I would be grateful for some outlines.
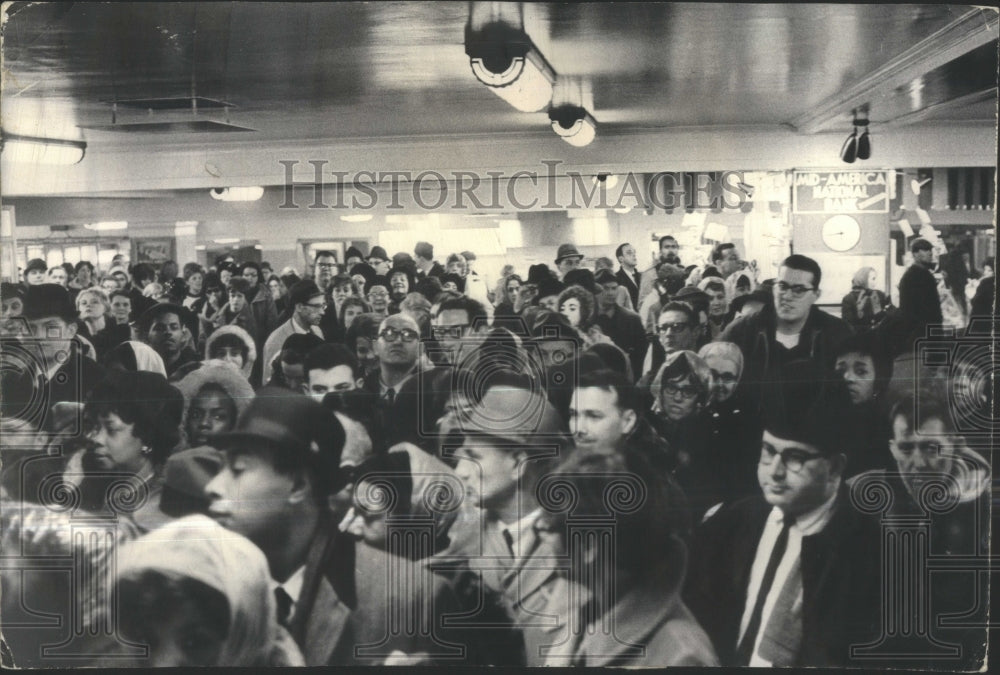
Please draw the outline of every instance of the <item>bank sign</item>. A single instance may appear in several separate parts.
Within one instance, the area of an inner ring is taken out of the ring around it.
[[[889,194],[887,171],[798,171],[794,173],[793,192],[793,212],[801,214],[889,213]]]

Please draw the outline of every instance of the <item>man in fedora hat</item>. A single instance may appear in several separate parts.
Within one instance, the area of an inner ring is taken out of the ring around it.
[[[367,260],[368,264],[375,270],[377,275],[387,275],[390,269],[389,258],[384,247],[378,246],[374,246],[369,253]]]
[[[212,442],[226,454],[222,470],[204,488],[210,500],[209,512],[220,524],[249,538],[262,550],[268,560],[280,622],[288,628],[309,666],[383,664],[404,655],[433,654],[438,613],[455,609],[445,585],[425,577],[407,560],[392,560],[381,550],[354,541],[338,531],[337,524],[346,513],[343,499],[334,499],[350,480],[339,468],[347,433],[333,412],[305,395],[264,388],[239,418],[233,431],[215,436]],[[430,630],[395,630],[396,622],[427,616],[434,610]],[[426,594],[402,594],[397,586],[401,580],[427,580]]]
[[[584,256],[579,252],[574,244],[567,243],[559,246],[555,260],[556,265],[560,278],[564,277],[566,273],[574,269],[578,268]]]

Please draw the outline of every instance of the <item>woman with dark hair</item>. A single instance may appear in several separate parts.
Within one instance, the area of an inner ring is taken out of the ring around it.
[[[205,271],[199,263],[191,262],[184,265],[182,275],[186,285],[184,297],[180,304],[189,309],[196,314],[200,313],[204,305],[207,301],[205,293]]]
[[[563,549],[572,556],[570,577],[551,582],[547,602],[539,613],[565,615],[567,598],[590,598],[586,605],[569,607],[569,626],[586,625],[571,632],[571,641],[551,650],[545,665],[622,667],[627,666],[719,666],[711,641],[681,598],[688,558],[686,540],[689,529],[683,492],[670,478],[655,470],[641,454],[629,451],[609,454],[578,451],[537,487],[544,509],[547,493],[560,498],[543,516],[546,533],[560,538]],[[607,518],[614,523],[614,537],[587,536],[588,523]],[[578,593],[558,586],[564,585],[579,587]],[[600,630],[600,626],[614,626],[614,631]]]
[[[464,294],[465,284],[465,279],[457,273],[449,272],[440,277],[441,284],[443,290],[448,290],[462,294]]]
[[[523,284],[523,279],[517,274],[511,273],[504,278],[501,284],[498,285],[499,294],[498,299],[499,300],[494,309],[494,318],[499,317],[516,316],[523,307],[523,303],[521,302],[520,291]]]
[[[581,334],[586,334],[593,322],[595,310],[595,299],[593,293],[578,285],[570,285],[560,293],[557,305],[560,313],[568,319],[571,326],[581,332]]]
[[[118,654],[107,654],[107,665],[170,667],[238,666],[247,667],[305,666],[301,653],[290,636],[277,622],[277,607],[266,557],[252,542],[201,514],[179,519],[120,548],[112,582],[119,600],[117,627],[130,643],[149,645],[148,657],[122,664]]]
[[[357,297],[348,297],[342,304],[339,318],[341,326],[343,326],[345,333],[350,327],[356,317],[361,314],[368,313],[370,309],[366,302],[362,299]]]
[[[886,421],[889,409],[885,399],[893,369],[892,361],[885,355],[871,331],[850,336],[839,345],[834,356],[834,371],[843,381],[851,402],[850,419],[845,420],[844,431],[846,435],[844,446],[848,456],[848,462],[844,473],[845,479],[871,469],[889,469],[894,464],[889,449],[891,430]]]
[[[92,390],[84,406],[84,419],[89,429],[86,446],[79,458],[83,476],[79,483],[82,509],[98,512],[107,510],[109,500],[134,498],[141,504],[130,517],[141,530],[148,531],[162,524],[164,516],[158,509],[159,494],[162,489],[162,468],[168,456],[178,445],[181,439],[180,426],[184,404],[182,394],[161,375],[145,372],[117,372],[110,374]],[[75,477],[71,470],[68,477],[71,482]]]

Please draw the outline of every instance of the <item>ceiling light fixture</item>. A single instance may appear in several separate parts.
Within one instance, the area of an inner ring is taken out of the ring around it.
[[[241,241],[240,238],[222,238],[218,239],[213,240],[214,243],[224,245],[237,243]]]
[[[470,59],[470,65],[475,77],[495,94],[521,112],[536,112],[543,109],[551,101],[556,74],[525,32],[523,26],[515,26],[500,20],[493,20],[477,29],[473,28],[471,22],[466,24],[465,49]]]
[[[256,201],[262,198],[264,191],[264,187],[240,187],[212,188],[209,193],[213,198],[220,201],[239,202],[247,202]]]
[[[553,130],[566,142],[576,147],[584,147],[590,144],[596,136],[596,121],[583,107],[575,105],[563,105],[549,110],[549,116]]]
[[[73,165],[79,163],[84,157],[87,145],[85,141],[23,136],[13,134],[1,133],[0,138],[0,151],[5,158],[14,163],[52,165]]]
[[[858,117],[859,112],[856,108],[852,111],[853,123],[853,129],[841,148],[841,159],[846,163],[854,163],[855,159],[867,160],[871,158],[872,144],[871,136],[868,129],[869,121],[867,117],[867,109],[860,112],[865,117]],[[862,134],[858,134],[858,127],[863,128]]]
[[[340,219],[345,222],[357,223],[370,221],[374,217],[370,214],[352,214],[348,215],[341,215]]]
[[[128,225],[127,221],[102,221],[104,222],[99,222],[84,224],[84,228],[95,231],[111,231],[127,229]]]

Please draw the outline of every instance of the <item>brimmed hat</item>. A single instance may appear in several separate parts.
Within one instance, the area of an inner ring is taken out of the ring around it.
[[[573,340],[579,343],[580,339],[579,332],[571,326],[568,318],[558,312],[543,310],[534,316],[529,329],[531,338],[536,341],[553,340]]]
[[[562,260],[568,258],[578,258],[582,259],[584,256],[577,249],[574,244],[567,243],[559,246],[555,260],[556,265]]]
[[[365,257],[358,248],[354,246],[350,246],[347,250],[345,254],[345,260],[348,260],[353,257],[357,257],[363,260]]]
[[[538,287],[537,297],[542,298],[554,295],[558,295],[566,288],[565,284],[556,279],[550,277],[537,283]]]
[[[61,285],[57,284],[46,283],[37,285],[28,286],[23,295],[23,309],[22,316],[27,319],[39,319],[45,317],[57,316],[67,321],[74,319],[77,314],[74,304],[70,298],[68,290]]]
[[[264,442],[276,452],[283,454],[295,454],[317,463],[334,478],[331,483],[338,483],[340,459],[346,438],[344,428],[331,411],[307,396],[296,394],[290,395],[285,391],[271,387],[264,387],[240,416],[232,431],[215,434],[211,440],[216,447],[226,449],[244,442]]]
[[[312,298],[325,295],[313,280],[303,280],[296,283],[290,288],[288,293],[289,301],[292,307],[300,303],[308,303]]]
[[[366,259],[369,261],[373,259],[373,258],[386,261],[390,260],[384,248],[380,246],[374,246],[369,254]]]
[[[184,450],[171,455],[166,462],[164,470],[164,482],[159,505],[160,510],[167,515],[178,517],[191,513],[203,511],[209,504],[210,500],[205,493],[205,487],[219,472],[223,465],[223,454],[210,446],[201,446]]]
[[[542,393],[514,387],[492,387],[486,391],[480,402],[463,422],[466,435],[483,435],[520,446],[533,445],[551,445],[554,438],[562,441],[566,439],[559,414]]]

